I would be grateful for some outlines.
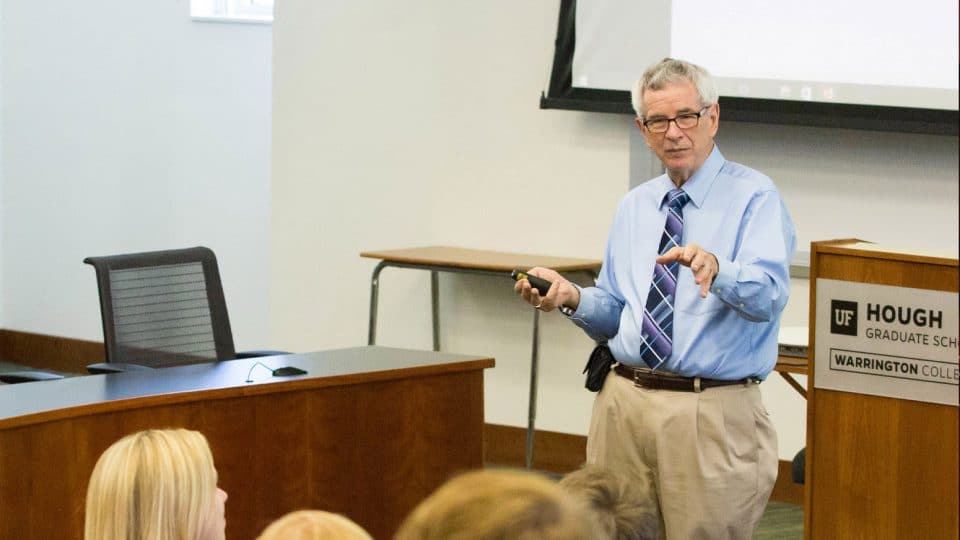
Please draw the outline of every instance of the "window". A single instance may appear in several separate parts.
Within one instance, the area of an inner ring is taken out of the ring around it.
[[[194,20],[220,22],[262,23],[267,24],[271,23],[273,19],[273,10],[274,0],[191,0],[191,16]]]

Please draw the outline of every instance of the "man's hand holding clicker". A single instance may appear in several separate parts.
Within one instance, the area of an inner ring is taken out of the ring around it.
[[[575,308],[579,303],[579,290],[557,272],[551,269],[536,267],[526,273],[552,282],[550,289],[545,296],[541,296],[539,292],[525,279],[518,280],[514,286],[515,291],[527,302],[536,308],[546,312],[551,311],[561,305],[565,305]]]

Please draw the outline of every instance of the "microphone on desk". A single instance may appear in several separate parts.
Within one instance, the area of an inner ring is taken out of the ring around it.
[[[305,370],[291,366],[285,366],[277,368],[272,368],[258,361],[256,361],[251,367],[247,374],[246,383],[254,382],[251,377],[252,372],[258,365],[270,370],[273,376],[277,377],[298,375],[302,375],[308,373]]]

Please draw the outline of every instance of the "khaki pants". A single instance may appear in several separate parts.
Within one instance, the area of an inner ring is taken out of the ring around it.
[[[637,388],[631,381],[611,372],[595,400],[587,444],[587,462],[604,466],[633,481],[641,489],[651,488],[661,512],[661,536],[671,539],[749,539],[764,510],[777,475],[778,457],[776,434],[762,401],[758,385],[754,383],[713,388],[697,393]]]

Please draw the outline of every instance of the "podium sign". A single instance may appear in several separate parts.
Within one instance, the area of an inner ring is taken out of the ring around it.
[[[957,293],[818,278],[817,282],[815,354],[819,361],[814,377],[814,387],[835,390],[956,406],[960,403],[960,366],[958,362],[958,329],[960,325]]]

